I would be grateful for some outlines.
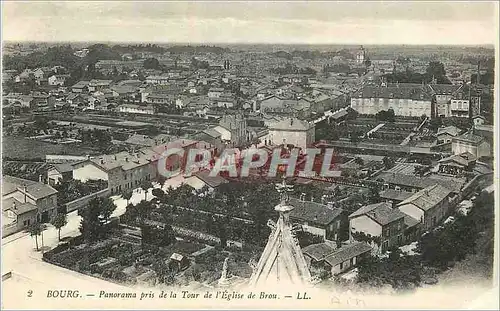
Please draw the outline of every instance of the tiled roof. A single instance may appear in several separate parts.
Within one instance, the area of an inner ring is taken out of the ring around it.
[[[306,121],[300,120],[296,118],[287,118],[274,124],[270,126],[269,125],[270,130],[291,131],[306,131],[310,129],[315,126]]]
[[[460,90],[463,86],[463,85],[443,84],[430,84],[428,85],[432,93],[439,95],[451,95],[455,93]]]
[[[399,185],[411,187],[419,189],[423,189],[432,185],[439,184],[451,190],[456,193],[460,192],[461,189],[465,183],[465,179],[455,178],[451,179],[436,175],[432,177],[418,177],[413,175],[409,175],[403,174],[386,172],[378,176],[385,182],[396,185]]]
[[[195,176],[201,180],[206,184],[211,187],[214,188],[224,183],[228,183],[228,181],[222,177],[217,175],[218,176],[209,176],[209,172],[207,171],[200,171],[202,172],[195,173],[194,176]]]
[[[397,209],[392,208],[391,204],[387,202],[382,202],[380,203],[366,205],[362,207],[350,215],[349,218],[353,218],[358,216],[365,215],[369,217],[381,225],[386,225],[404,217],[405,214]]]
[[[90,81],[80,81],[78,82],[71,87],[73,88],[81,88],[85,87],[89,85]]]
[[[426,211],[432,208],[437,205],[441,202],[446,199],[446,198],[451,192],[450,190],[440,185],[433,185],[422,190],[405,200],[398,204],[398,206],[402,206],[408,204],[412,204],[424,211]]]
[[[37,206],[34,205],[28,202],[27,203],[23,203],[14,198],[11,198],[13,197],[2,200],[2,211],[4,211],[11,210],[14,214],[19,215],[32,211],[37,210]]]
[[[412,196],[413,194],[412,192],[400,191],[392,189],[388,189],[383,191],[380,193],[380,198],[385,199],[397,201],[402,201]]]
[[[451,135],[452,136],[456,136],[460,134],[461,130],[458,128],[454,126],[448,126],[446,127],[442,127],[438,128],[437,134],[438,136],[446,133]]]
[[[438,161],[438,163],[456,162],[457,163],[464,166],[468,166],[470,162],[472,162],[476,160],[475,156],[474,156],[468,152],[463,154],[457,155],[453,155],[446,158],[444,158]]]
[[[404,220],[405,228],[410,228],[414,226],[415,226],[420,223],[420,221],[406,214],[405,213]]]
[[[333,267],[352,258],[371,251],[372,248],[365,242],[356,242],[343,246],[336,251],[325,258],[326,262]]]
[[[296,219],[318,224],[323,225],[328,225],[333,221],[339,216],[340,216],[343,210],[339,208],[331,208],[323,204],[309,201],[304,201],[294,198],[290,198],[289,204],[295,207],[291,212],[290,217]]]
[[[52,165],[58,172],[62,173],[69,172],[73,171],[73,166],[71,164],[67,163],[62,163],[58,164],[54,164]]]
[[[212,128],[210,128],[203,131],[203,132],[208,135],[212,137],[212,138],[216,138],[221,136],[221,133]]]
[[[430,101],[431,97],[428,91],[424,87],[420,85],[416,86],[416,85],[407,86],[404,84],[399,84],[399,86],[389,86],[385,87],[381,86],[366,86],[364,87],[353,95],[353,98],[372,98],[403,99],[426,100]]]
[[[322,260],[327,256],[333,253],[333,252],[337,249],[333,247],[328,243],[321,243],[317,244],[313,244],[306,247],[302,249],[302,252],[306,255],[307,255],[317,261],[321,261]]]
[[[5,175],[2,179],[2,192],[4,195],[12,192],[18,189],[22,191],[26,187],[27,194],[36,199],[40,199],[57,193],[57,190],[46,184],[34,181],[19,178]]]
[[[472,143],[477,144],[483,141],[485,139],[482,137],[474,134],[470,131],[454,138],[454,140],[461,141],[469,142]]]

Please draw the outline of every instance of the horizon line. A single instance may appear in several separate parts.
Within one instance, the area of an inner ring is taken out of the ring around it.
[[[194,42],[196,41],[157,41],[153,40],[135,41],[125,41],[103,40],[56,40],[52,41],[44,40],[38,40],[1,40],[5,43],[85,43],[104,43],[127,44],[149,43],[162,44],[177,44],[200,45],[205,45],[209,44],[214,45],[271,45],[328,45],[345,45],[347,46],[352,45],[375,46],[385,45],[390,46],[451,46],[474,47],[487,47],[495,49],[495,43],[449,43],[442,44],[438,43],[365,43],[361,42],[353,43],[332,42],[324,43],[290,42],[233,42],[202,41]]]

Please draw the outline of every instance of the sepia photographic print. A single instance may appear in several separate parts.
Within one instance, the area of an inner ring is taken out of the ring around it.
[[[498,309],[498,270],[495,139],[498,98],[498,3],[494,1],[364,1],[262,1],[254,2],[232,1],[2,1],[2,121],[1,152],[2,232],[1,263],[2,310],[151,309]]]

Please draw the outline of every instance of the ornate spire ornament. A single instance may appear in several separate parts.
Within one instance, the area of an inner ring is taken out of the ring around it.
[[[284,177],[282,183],[280,183],[276,184],[276,189],[280,195],[280,204],[282,205],[286,204],[289,200],[289,193],[293,191],[293,185],[288,185],[286,184],[286,180]]]

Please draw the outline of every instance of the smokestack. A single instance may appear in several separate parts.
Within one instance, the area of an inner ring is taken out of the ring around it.
[[[476,84],[479,85],[480,81],[480,61],[478,61],[477,72]]]

